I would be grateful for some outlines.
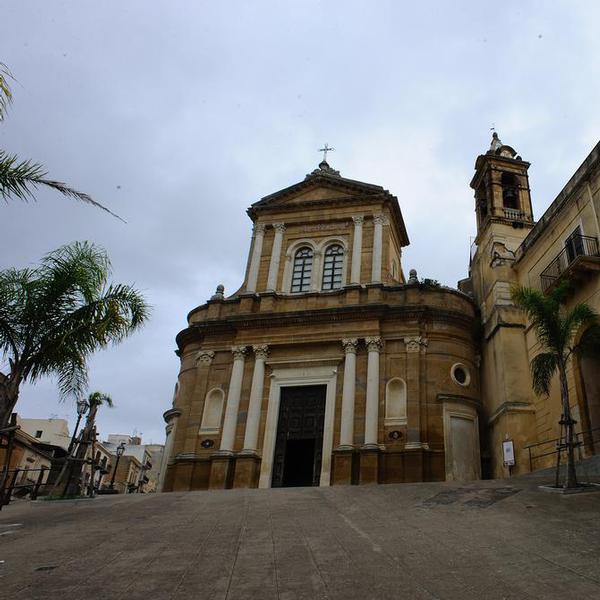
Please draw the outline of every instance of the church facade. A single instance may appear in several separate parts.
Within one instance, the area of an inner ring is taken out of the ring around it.
[[[598,249],[600,201],[600,143],[537,224],[533,220],[526,162],[494,135],[490,149],[477,158],[473,180],[478,234],[472,249],[468,276],[454,290],[403,271],[402,249],[410,243],[397,198],[382,187],[344,178],[324,161],[302,181],[261,199],[247,210],[254,227],[245,279],[239,290],[226,298],[221,285],[209,301],[189,312],[188,327],[176,336],[181,366],[172,407],[165,414],[167,438],[160,485],[162,491],[459,480],[509,476],[502,455],[503,441],[513,441],[516,460],[512,473],[546,466],[542,442],[559,435],[560,403],[557,384],[547,400],[533,396],[528,364],[539,350],[533,331],[510,299],[510,287],[516,283],[548,290],[565,276],[576,282],[576,291],[570,302],[586,301],[600,310],[600,256]],[[599,364],[575,364],[569,373],[573,407],[585,439],[584,452],[594,453],[594,435],[583,432],[600,426],[600,394],[598,383]]]

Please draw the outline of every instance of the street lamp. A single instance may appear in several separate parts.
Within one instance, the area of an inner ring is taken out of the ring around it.
[[[83,416],[87,411],[89,407],[88,403],[85,399],[81,398],[76,402],[77,406],[77,419],[75,427],[69,446],[67,453],[71,455],[80,423]]]
[[[112,475],[110,484],[109,489],[114,490],[114,483],[116,472],[118,467],[119,461],[125,450],[125,445],[123,441],[116,447],[116,454],[117,458],[115,466]]]

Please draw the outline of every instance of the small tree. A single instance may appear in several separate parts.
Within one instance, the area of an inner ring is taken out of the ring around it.
[[[80,397],[86,392],[88,379],[87,359],[96,351],[112,343],[119,343],[143,325],[149,314],[149,307],[142,295],[131,286],[120,284],[109,284],[111,265],[105,250],[87,242],[77,242],[61,247],[45,256],[37,268],[0,270],[0,357],[7,368],[0,371],[0,429],[6,426],[18,400],[20,387],[25,381],[34,382],[43,376],[57,376],[61,397],[73,396]]]
[[[110,396],[97,391],[89,395],[86,401],[88,409],[85,426],[79,436],[79,442],[74,446],[74,450],[66,456],[61,470],[54,483],[50,496],[62,487],[63,489],[62,496],[80,493],[80,481],[88,447],[91,445],[91,474],[89,488],[93,490],[94,478],[94,458],[95,422],[98,408],[103,405],[113,408],[114,404]]]
[[[41,185],[51,188],[66,196],[101,209],[121,220],[123,219],[98,202],[93,199],[87,194],[76,190],[59,181],[48,179],[46,170],[41,164],[28,160],[19,159],[17,156],[0,149],[0,197],[7,201],[12,198],[24,201],[35,200],[34,190]],[[14,79],[7,66],[0,62],[0,123],[6,118],[7,110],[13,98],[8,80]]]
[[[549,395],[551,382],[555,374],[559,376],[562,411],[561,423],[566,426],[567,469],[564,488],[572,488],[577,486],[574,456],[574,421],[571,414],[567,376],[567,367],[573,355],[600,354],[600,328],[598,315],[585,303],[578,304],[569,311],[563,306],[572,287],[567,280],[547,294],[525,287],[517,286],[512,289],[511,296],[516,305],[525,311],[536,333],[539,342],[543,349],[531,362],[530,367],[534,392],[538,395]],[[573,343],[576,334],[580,329],[590,327],[587,335],[578,343]]]

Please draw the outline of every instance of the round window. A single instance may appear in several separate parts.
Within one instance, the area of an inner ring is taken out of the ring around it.
[[[451,376],[455,383],[465,387],[469,385],[470,381],[470,375],[469,371],[465,365],[458,363],[452,366],[451,372]]]

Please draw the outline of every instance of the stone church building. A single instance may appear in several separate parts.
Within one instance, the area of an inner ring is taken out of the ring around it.
[[[254,227],[245,279],[239,290],[227,297],[221,285],[211,299],[188,314],[188,327],[176,336],[181,366],[172,407],[165,414],[167,437],[160,487],[163,491],[460,480],[504,475],[501,444],[507,438],[515,441],[518,470],[529,470],[526,445],[552,433],[555,409],[539,403],[532,395],[527,363],[536,350],[533,333],[510,301],[509,286],[520,281],[532,286],[545,257],[565,243],[556,224],[571,204],[587,215],[574,235],[590,237],[596,244],[571,239],[574,253],[566,272],[578,261],[584,296],[600,304],[600,282],[592,267],[598,264],[598,218],[593,210],[600,200],[599,146],[582,166],[590,194],[579,196],[581,182],[572,184],[552,213],[534,224],[527,175],[528,164],[494,135],[489,151],[477,158],[474,188],[478,231],[467,278],[455,290],[417,277],[415,270],[405,277],[401,250],[410,243],[398,199],[383,187],[344,178],[324,161],[302,181],[259,200],[247,210]],[[595,402],[597,389],[589,382],[586,409]]]

